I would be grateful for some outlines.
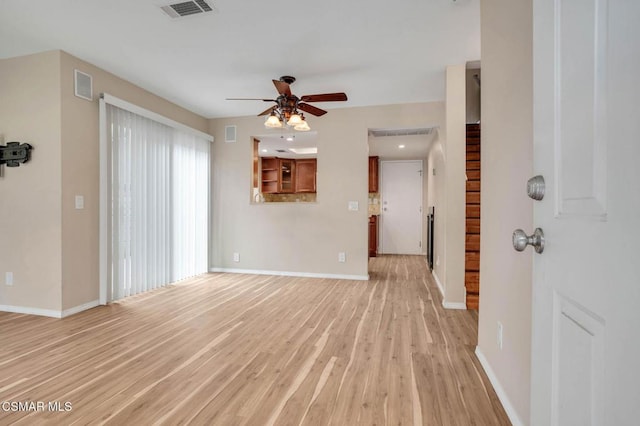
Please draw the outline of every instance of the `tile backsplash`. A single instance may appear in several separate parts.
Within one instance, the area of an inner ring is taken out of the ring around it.
[[[369,193],[368,200],[368,212],[369,216],[378,215],[380,215],[380,207],[381,201],[379,193]]]
[[[316,193],[294,193],[292,194],[263,194],[265,202],[316,202]]]

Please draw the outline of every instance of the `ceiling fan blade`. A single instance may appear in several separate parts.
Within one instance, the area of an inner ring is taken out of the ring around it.
[[[327,111],[321,109],[311,105],[303,103],[298,103],[298,108],[306,112],[316,116],[321,116],[327,113]]]
[[[267,115],[269,114],[277,108],[277,106],[273,106],[271,107],[259,114],[257,115],[260,116]]]
[[[274,99],[255,98],[227,98],[224,100],[260,100],[266,102],[278,102]]]
[[[347,101],[347,95],[342,92],[338,93],[330,93],[322,94],[308,95],[302,96],[300,100],[304,102],[320,102],[343,101]]]
[[[272,80],[277,90],[280,95],[284,95],[288,97],[291,96],[290,85],[287,83],[283,81],[277,80],[273,79],[275,80]]]

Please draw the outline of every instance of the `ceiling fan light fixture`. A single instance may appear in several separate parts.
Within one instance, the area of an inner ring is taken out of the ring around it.
[[[265,121],[265,126],[271,128],[278,128],[282,127],[282,123],[276,115],[272,112]]]
[[[307,131],[311,130],[307,122],[303,120],[302,121],[301,123],[294,126],[294,129],[298,131]]]
[[[294,111],[289,118],[287,122],[288,125],[291,126],[296,126],[302,123],[303,121],[302,117],[296,112]]]

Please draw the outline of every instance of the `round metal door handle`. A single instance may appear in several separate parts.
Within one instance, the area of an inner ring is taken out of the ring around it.
[[[528,245],[532,245],[537,253],[542,253],[544,249],[545,242],[543,230],[540,228],[536,228],[531,236],[527,236],[525,232],[521,229],[518,229],[513,232],[512,239],[513,246],[515,250],[520,252],[525,250]]]

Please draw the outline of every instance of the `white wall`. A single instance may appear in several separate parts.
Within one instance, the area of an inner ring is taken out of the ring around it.
[[[213,212],[212,267],[224,269],[261,270],[300,273],[312,273],[366,278],[368,265],[368,212],[368,128],[444,126],[444,104],[440,102],[334,109],[322,117],[307,117],[311,127],[318,132],[318,194],[316,203],[280,203],[250,204],[251,163],[252,159],[251,136],[265,133],[263,118],[245,117],[210,120],[210,131],[215,137],[212,162]],[[224,125],[237,125],[237,143],[224,143]],[[347,211],[348,201],[358,201],[360,208],[358,212]],[[347,262],[338,263],[338,252],[346,252]],[[240,262],[233,262],[233,252],[240,252]]]
[[[531,291],[532,251],[517,253],[512,249],[511,236],[514,229],[532,230],[532,202],[526,197],[526,181],[532,174],[532,0],[498,0],[481,3],[482,35],[482,155],[481,235],[479,334],[478,351],[486,370],[490,371],[496,389],[514,424],[528,424],[530,415]],[[497,348],[497,321],[503,323],[503,349]]]

